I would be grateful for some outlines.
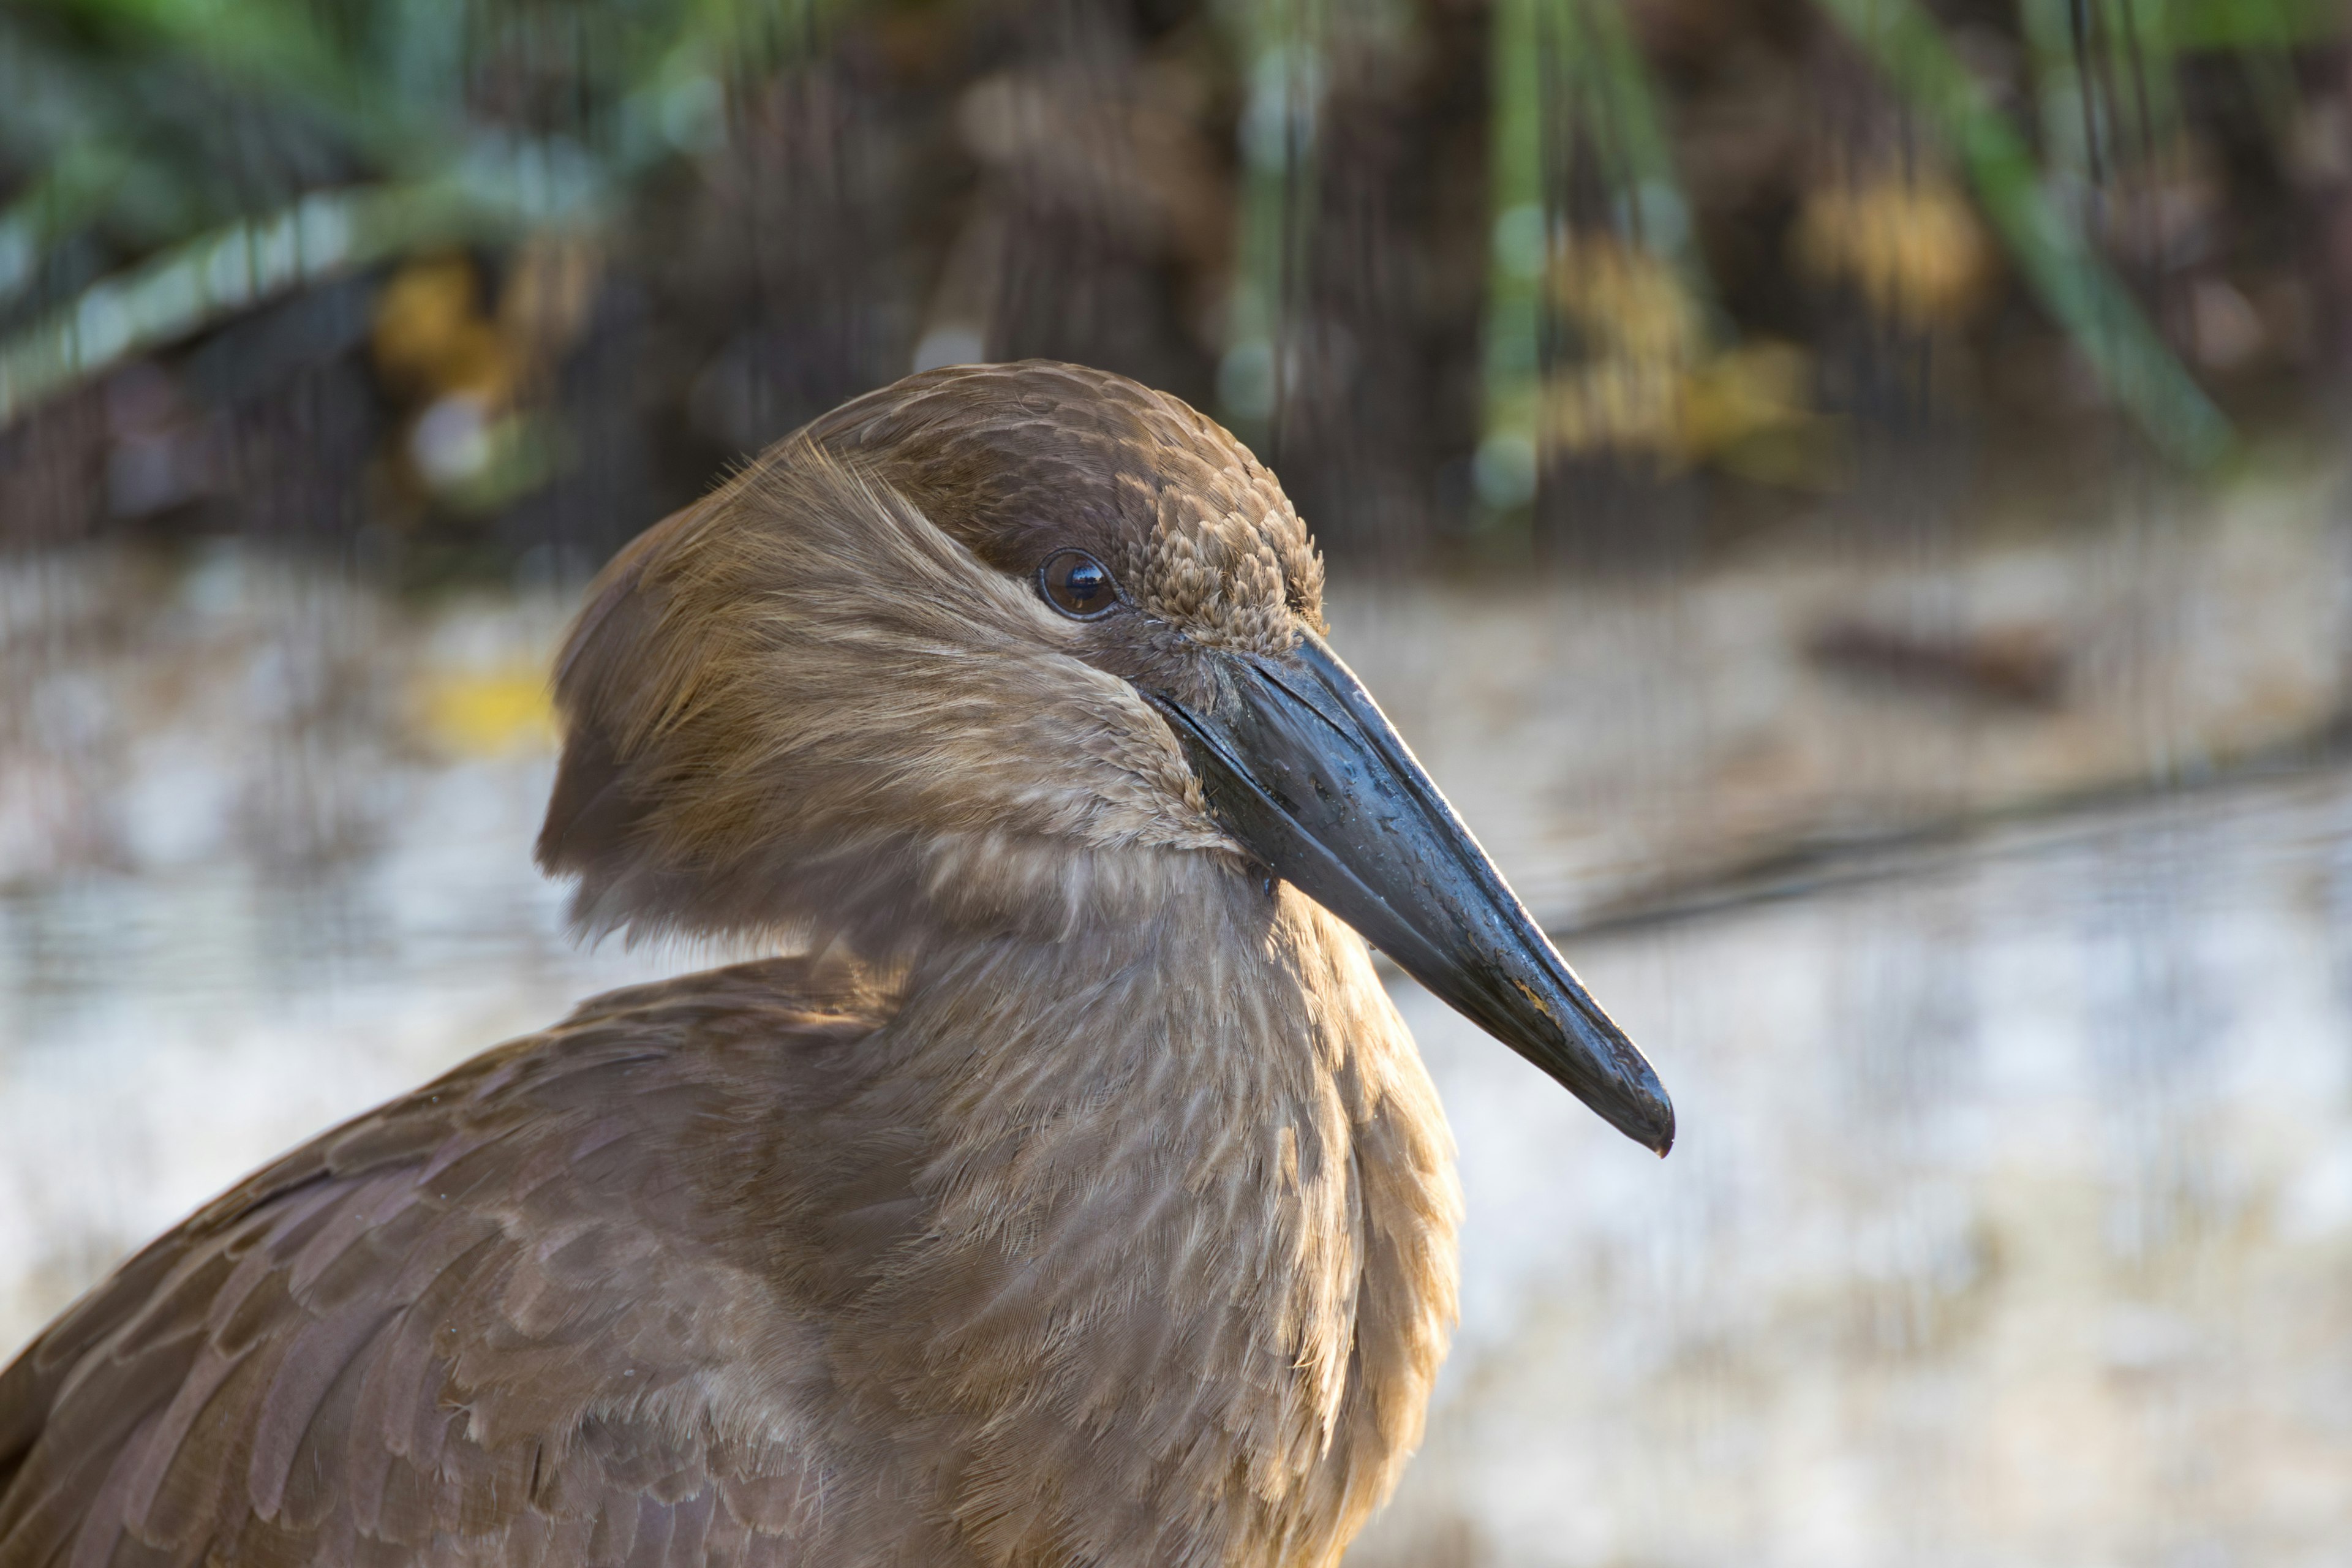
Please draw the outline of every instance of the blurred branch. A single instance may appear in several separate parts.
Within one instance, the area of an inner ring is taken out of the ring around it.
[[[1489,208],[1492,225],[1482,348],[1483,431],[1473,470],[1478,497],[1490,520],[1531,502],[1537,485],[1542,292],[1549,240],[1543,177],[1542,132],[1543,69],[1539,53],[1538,0],[1497,0],[1494,13]]]
[[[1594,337],[1673,348],[1638,366],[1602,365],[1600,379],[1618,392],[1633,380],[1664,392],[1664,403],[1649,411],[1673,427],[1645,433],[1670,445],[1680,436],[1686,374],[1710,341],[1727,335],[1694,227],[1651,74],[1637,47],[1620,0],[1500,0],[1496,22],[1491,208],[1495,216],[1485,345],[1486,428],[1475,475],[1489,517],[1507,515],[1533,500],[1546,447],[1560,427],[1594,423],[1554,405],[1568,388],[1548,386],[1547,337],[1555,333],[1563,289],[1582,303],[1585,321],[1624,302],[1627,291],[1601,285],[1631,282],[1654,311],[1689,326],[1687,333],[1653,331],[1659,322],[1611,321]],[[1577,181],[1596,175],[1605,187],[1599,213],[1570,211]],[[1591,233],[1574,232],[1580,216]]]
[[[1821,0],[1822,5],[1866,51],[1912,107],[1944,138],[1964,166],[1984,208],[2035,294],[2070,336],[2109,393],[2136,419],[2160,450],[2192,469],[2210,467],[2235,443],[2228,420],[2195,383],[2117,279],[2051,201],[2028,144],[1956,58],[1931,19],[1908,0]]]
[[[1557,41],[1549,50],[1574,129],[1601,143],[1601,153],[1614,180],[1612,231],[1635,247],[1668,260],[1690,298],[1714,309],[1715,287],[1696,245],[1688,200],[1681,184],[1654,84],[1636,45],[1621,0],[1551,0],[1549,20]]]
[[[2181,116],[2176,80],[2181,45],[2177,32],[2183,7],[2168,0],[2023,0],[2020,12],[2040,101],[2043,163],[2096,192],[2125,164],[2146,164],[2172,144],[2180,132]],[[2233,6],[2251,11],[2269,10],[2268,0],[2231,0]]]
[[[467,238],[501,237],[549,224],[584,221],[601,191],[593,174],[557,148],[524,143],[502,160],[476,156],[439,179],[316,194],[270,216],[239,222],[168,247],[133,268],[102,280],[0,344],[0,426],[125,359],[184,338],[229,315],[402,252]]]
[[[364,195],[317,195],[271,219],[231,226],[228,229],[171,247],[137,268],[101,282],[0,345],[0,425],[12,420],[42,402],[129,356],[184,335],[210,321],[303,285],[323,279],[382,253],[367,237],[400,226],[383,222],[385,197],[372,192]]]
[[[1969,860],[2042,853],[2067,842],[2111,838],[2120,818],[2202,803],[2209,811],[2212,797],[2294,785],[2352,761],[2352,717],[2339,714],[2301,733],[2222,758],[2194,773],[2111,779],[1874,831],[1832,836],[1805,835],[1755,845],[1743,858],[1695,874],[1671,875],[1579,910],[1546,917],[1543,929],[1557,942],[1679,924],[1755,906],[1810,897],[1839,889],[1940,875]]]
[[[1311,219],[1317,131],[1326,81],[1324,0],[1233,0],[1226,12],[1244,65],[1247,91],[1239,128],[1242,169],[1234,282],[1227,304],[1226,345],[1217,377],[1221,417],[1264,458],[1272,459],[1289,361],[1286,321],[1303,255],[1305,225]]]

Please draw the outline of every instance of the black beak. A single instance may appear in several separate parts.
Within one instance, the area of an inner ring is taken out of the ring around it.
[[[1299,647],[1281,658],[1244,655],[1229,661],[1226,689],[1206,713],[1150,692],[1182,740],[1214,816],[1251,854],[1349,923],[1431,991],[1565,1086],[1612,1125],[1663,1156],[1673,1144],[1673,1107],[1647,1060],[1576,978],[1360,682],[1319,637],[1303,629]]]

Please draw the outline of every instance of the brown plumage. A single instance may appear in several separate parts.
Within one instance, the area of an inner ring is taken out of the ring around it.
[[[54,1564],[1324,1564],[1335,1561],[1412,1450],[1454,1311],[1454,1183],[1444,1120],[1416,1052],[1340,912],[1630,1132],[1663,1148],[1671,1118],[1639,1058],[1585,997],[1320,640],[1320,563],[1274,480],[1221,430],[1176,401],[1076,366],[1029,364],[931,372],[844,406],[635,542],[595,584],[558,674],[567,741],[540,857],[578,882],[583,928],[751,938],[798,953],[611,994],[284,1157],[130,1260],[0,1374],[0,1566]],[[1098,619],[1065,616],[1039,588],[1041,564],[1075,549],[1109,567],[1118,598]]]

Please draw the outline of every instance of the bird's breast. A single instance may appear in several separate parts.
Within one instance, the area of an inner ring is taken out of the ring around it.
[[[1170,921],[1135,939],[978,953],[915,988],[889,1032],[914,1079],[932,1086],[930,1153],[911,1178],[923,1201],[922,1231],[877,1269],[864,1315],[897,1404],[918,1406],[935,1426],[959,1515],[986,1562],[1075,1561],[1318,1563],[1334,1557],[1409,1454],[1454,1315],[1456,1195],[1449,1140],[1432,1085],[1357,936],[1286,888],[1280,896]]]

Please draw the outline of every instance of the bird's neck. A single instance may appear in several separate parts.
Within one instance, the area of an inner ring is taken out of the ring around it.
[[[1454,1312],[1455,1194],[1450,1141],[1431,1084],[1360,938],[1303,896],[1199,858],[1195,872],[1140,922],[1071,931],[1066,939],[978,942],[918,961],[890,1033],[913,1081],[928,1085],[932,1258],[961,1285],[924,1301],[934,1363],[959,1366],[961,1413],[987,1425],[971,1461],[990,1475],[1011,1466],[1035,1489],[1034,1530],[1096,1542],[1105,1562],[1234,1561],[1215,1542],[1277,1543],[1282,1563],[1328,1561],[1391,1483],[1412,1443]]]

